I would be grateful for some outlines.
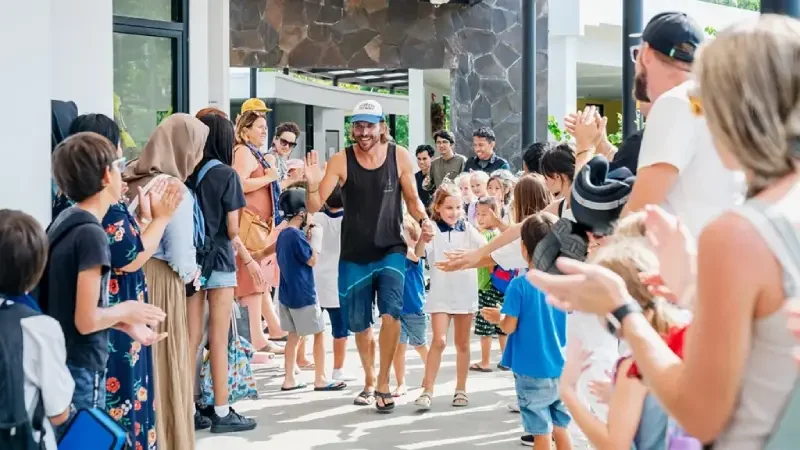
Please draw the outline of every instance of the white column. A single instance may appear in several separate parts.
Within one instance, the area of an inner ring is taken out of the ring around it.
[[[577,102],[577,56],[578,36],[550,36],[548,50],[548,115],[553,116],[562,127],[564,123],[563,119],[566,114],[575,111]]]
[[[230,73],[230,47],[229,43],[230,23],[229,0],[208,0],[208,31],[207,35],[208,87],[207,94],[209,106],[213,106],[230,114],[230,89],[229,85]]]
[[[63,68],[50,64],[50,0],[28,0],[23,2],[17,1],[0,1],[0,50],[0,61],[5,61],[4,70],[0,70],[0,94],[4,107],[0,115],[0,133],[4,142],[0,146],[0,208],[22,210],[32,215],[44,226],[49,225],[51,212],[50,139],[50,83],[51,67],[58,72]]]
[[[113,21],[112,2],[108,0],[55,0],[50,2],[50,17],[35,27],[37,34],[49,23],[49,44],[48,53],[52,70],[49,74],[50,97],[57,100],[74,101],[77,105],[80,113],[103,113],[113,118]],[[7,46],[21,46],[19,36],[4,41]],[[8,18],[16,22],[16,15]],[[23,36],[30,36],[29,32]]]
[[[412,154],[417,146],[425,144],[429,137],[427,131],[426,125],[429,121],[429,110],[428,106],[429,102],[426,96],[426,91],[424,81],[424,71],[416,69],[409,69],[409,93],[408,97],[409,105],[409,150]]]
[[[201,109],[209,106],[209,80],[210,66],[209,62],[210,48],[209,32],[211,27],[211,21],[218,21],[218,17],[211,16],[209,9],[209,0],[191,0],[189,7],[189,53],[188,57],[189,71],[189,111],[192,115]]]

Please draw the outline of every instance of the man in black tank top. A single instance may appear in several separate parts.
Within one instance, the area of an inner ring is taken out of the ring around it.
[[[350,330],[356,334],[356,342],[365,373],[365,388],[354,401],[358,405],[369,405],[375,403],[379,412],[390,412],[394,407],[389,384],[389,375],[400,333],[399,317],[402,309],[407,247],[402,232],[403,213],[402,206],[403,199],[410,215],[422,225],[424,235],[433,236],[433,224],[428,219],[417,192],[413,166],[407,150],[392,143],[387,134],[381,132],[382,108],[376,101],[363,101],[356,106],[352,116],[351,137],[355,144],[331,156],[323,176],[316,151],[309,152],[306,159],[306,177],[308,185],[308,208],[310,213],[318,211],[337,184],[341,186],[344,208],[338,281],[341,307],[347,319]],[[374,371],[375,347],[372,329],[375,298],[381,316],[380,345],[380,367],[377,380]]]

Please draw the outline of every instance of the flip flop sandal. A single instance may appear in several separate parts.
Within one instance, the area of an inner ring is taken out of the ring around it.
[[[301,370],[306,371],[311,371],[315,370],[315,365],[312,361],[311,363],[304,365],[300,366],[296,366]]]
[[[322,387],[316,387],[315,385],[314,391],[319,391],[317,392],[324,391],[339,391],[344,389],[348,386],[345,383],[341,382],[332,382],[327,385]]]
[[[432,401],[430,393],[424,392],[415,400],[414,404],[418,410],[430,410]]]
[[[275,342],[287,342],[288,338],[288,334],[282,337],[278,338],[271,338],[268,340]]]
[[[374,392],[362,391],[354,400],[354,405],[361,406],[369,406],[375,403],[375,396]]]
[[[477,372],[486,373],[490,373],[494,371],[490,368],[484,368],[479,365],[480,364],[475,363],[470,366],[468,370]]]
[[[307,385],[304,383],[300,383],[292,387],[281,387],[281,391],[287,392],[289,391],[293,391],[307,388]]]
[[[407,388],[403,387],[404,388],[397,387],[393,393],[392,392],[393,397],[397,398],[403,396],[407,394]]]
[[[394,410],[395,406],[391,392],[381,392],[375,391],[376,399],[376,403],[375,401],[376,408],[379,413],[388,413]],[[383,406],[379,405],[377,401],[378,398],[383,400]],[[388,402],[389,399],[392,402]]]
[[[452,403],[452,407],[465,407],[469,405],[468,398],[466,392],[461,391],[457,391],[454,395]]]
[[[501,370],[502,371],[509,371],[510,369],[510,368],[503,365],[499,363],[497,364],[497,368]]]

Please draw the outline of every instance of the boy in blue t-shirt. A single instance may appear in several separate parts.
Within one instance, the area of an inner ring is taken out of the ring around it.
[[[282,216],[289,224],[278,236],[275,248],[278,265],[280,269],[279,298],[279,315],[281,328],[288,332],[287,342],[285,348],[285,379],[281,391],[290,391],[307,388],[307,385],[296,381],[294,372],[299,341],[301,337],[314,335],[314,362],[315,372],[314,391],[337,391],[345,388],[347,384],[340,382],[329,383],[325,375],[324,322],[321,309],[317,301],[313,271],[322,243],[322,228],[310,225],[307,237],[303,230],[306,226],[308,217],[306,205],[306,190],[301,188],[290,188],[282,193],[279,200],[279,209]]]
[[[504,366],[510,367],[515,376],[516,391],[524,429],[527,434],[521,437],[522,444],[548,450],[554,439],[558,450],[573,448],[568,429],[571,417],[559,397],[559,381],[564,365],[564,349],[566,345],[566,314],[548,304],[544,294],[529,283],[525,277],[519,277],[512,280],[506,289],[503,308],[484,308],[480,311],[489,322],[498,324],[503,331],[509,335],[508,341],[502,360]],[[540,213],[527,218],[521,229],[522,255],[529,264],[533,269],[533,249],[551,230],[556,217],[545,213]]]
[[[427,358],[428,351],[427,340],[427,332],[428,316],[422,311],[425,299],[424,264],[422,257],[425,252],[425,242],[420,240],[421,230],[420,226],[411,216],[407,215],[404,218],[404,236],[408,246],[408,251],[406,261],[403,307],[400,318],[401,324],[401,332],[398,347],[394,357],[393,364],[397,381],[397,387],[393,394],[395,398],[406,394],[405,376],[406,372],[405,359],[407,345],[413,346],[424,363]]]

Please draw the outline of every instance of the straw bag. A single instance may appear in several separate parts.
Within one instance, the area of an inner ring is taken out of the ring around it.
[[[239,230],[239,236],[245,247],[251,254],[264,251],[270,244],[269,236],[272,228],[272,225],[263,220],[256,214],[246,208],[242,208],[240,217]]]

